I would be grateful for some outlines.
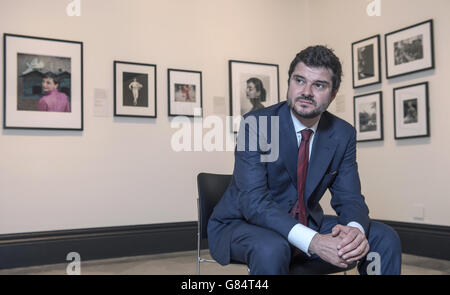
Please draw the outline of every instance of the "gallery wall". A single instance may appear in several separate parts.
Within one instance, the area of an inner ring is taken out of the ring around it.
[[[279,64],[281,101],[285,98],[288,65],[296,52],[310,44],[327,44],[334,49],[343,62],[344,78],[338,97],[329,109],[353,124],[353,96],[383,90],[384,141],[358,144],[358,159],[363,191],[370,209],[372,218],[443,225],[450,225],[447,212],[450,205],[450,199],[447,190],[450,142],[447,115],[450,103],[446,96],[449,92],[450,60],[446,52],[450,44],[448,11],[450,4],[447,0],[434,0],[433,5],[424,0],[381,1],[381,16],[368,17],[366,10],[369,0],[282,0],[191,0],[113,1],[109,0],[81,1],[81,16],[66,15],[66,6],[73,1],[49,0],[37,1],[29,0],[2,0],[0,4],[0,32],[79,41],[84,43],[84,131],[70,131],[2,130],[0,137],[0,234],[84,228],[178,222],[196,220],[196,176],[199,172],[232,173],[234,157],[232,152],[173,152],[170,143],[176,129],[171,128],[172,119],[167,116],[167,68],[174,68],[202,71],[204,116],[217,115],[224,118],[229,113],[228,63],[230,59]],[[384,49],[384,34],[431,18],[434,20],[436,69],[389,80],[385,79],[384,50],[382,50],[382,84],[353,90],[351,80],[351,43],[376,34],[381,34],[381,48]],[[157,119],[120,118],[113,116],[113,60],[157,64]],[[428,80],[430,88],[430,116],[431,138],[394,140],[392,88]],[[106,91],[108,111],[104,115],[95,105],[95,89]],[[331,213],[328,194],[321,203]],[[0,75],[0,89],[3,89],[3,71]]]
[[[383,96],[384,141],[358,143],[357,154],[363,193],[369,206],[372,218],[388,220],[441,225],[450,225],[448,210],[450,206],[450,197],[448,185],[450,175],[447,168],[450,164],[450,139],[448,110],[450,106],[449,94],[450,60],[448,53],[450,42],[448,10],[450,12],[450,1],[442,0],[429,1],[415,0],[381,0],[381,15],[369,17],[365,11],[371,1],[349,0],[332,1],[324,0],[309,1],[310,22],[312,42],[327,44],[335,49],[337,54],[342,58],[344,73],[343,83],[337,100],[330,109],[348,121],[353,123],[353,96],[382,90]],[[392,32],[427,20],[434,19],[435,69],[387,80],[385,71],[384,34]],[[430,137],[424,138],[394,140],[394,129],[393,88],[429,81],[429,101]],[[352,88],[352,66],[351,43],[376,35],[381,34],[381,62],[382,84],[355,89]],[[328,195],[321,203],[327,206],[327,212],[331,212]]]
[[[203,116],[216,115],[224,118],[229,114],[228,63],[229,59],[279,64],[281,97],[285,97],[288,64],[298,50],[308,43],[307,29],[299,35],[299,29],[304,26],[305,3],[301,1],[285,0],[282,5],[276,0],[225,1],[212,0],[130,0],[81,0],[81,16],[68,16],[66,10],[69,0],[45,0],[37,2],[33,0],[1,0],[0,5],[0,32],[77,41],[82,41],[84,46],[84,131],[48,131],[3,129],[0,135],[0,234],[189,221],[196,220],[196,176],[199,172],[232,173],[234,157],[232,152],[174,152],[171,147],[171,139],[177,129],[171,128],[172,118],[168,118],[167,93],[167,68],[203,71]],[[113,117],[113,60],[157,64],[157,119]],[[107,115],[96,105],[95,89],[107,93]],[[0,86],[3,90],[3,72],[1,72]],[[0,111],[3,115],[3,103]]]

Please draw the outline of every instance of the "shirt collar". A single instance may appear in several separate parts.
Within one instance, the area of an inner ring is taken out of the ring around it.
[[[320,119],[311,127],[309,128],[302,124],[296,117],[293,113],[292,109],[291,108],[290,112],[294,127],[296,134],[297,134],[304,129],[309,129],[313,130],[314,134],[316,133]]]
[[[46,95],[55,94],[59,92],[57,91],[59,90],[55,89],[54,90],[47,92],[43,95]]]

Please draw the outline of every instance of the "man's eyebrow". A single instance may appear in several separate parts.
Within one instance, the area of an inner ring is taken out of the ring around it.
[[[329,85],[330,83],[328,81],[324,80],[316,80],[312,82],[315,83],[321,83]],[[295,74],[293,74],[292,77],[295,78],[300,78],[306,80],[307,80],[306,78],[301,75]]]
[[[322,80],[317,80],[313,82],[316,83],[321,83],[329,85],[330,83],[328,81]]]
[[[304,79],[306,78],[302,76],[297,74],[293,74],[292,77],[295,78],[300,78]]]

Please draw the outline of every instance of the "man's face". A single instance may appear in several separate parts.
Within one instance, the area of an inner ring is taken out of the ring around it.
[[[289,105],[296,115],[303,118],[310,119],[317,117],[325,111],[336,95],[337,91],[332,92],[332,74],[330,70],[323,67],[309,67],[302,62],[299,62],[296,66],[290,78],[287,99]]]
[[[50,92],[56,89],[57,89],[58,84],[56,84],[52,78],[44,78],[42,81],[42,87],[45,93],[46,92]]]

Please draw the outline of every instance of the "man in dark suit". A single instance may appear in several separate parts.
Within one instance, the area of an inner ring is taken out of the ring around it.
[[[290,264],[319,259],[344,269],[350,264],[357,261],[360,274],[400,274],[401,264],[401,247],[399,237],[393,229],[381,223],[369,220],[369,211],[362,196],[356,160],[356,131],[351,125],[326,111],[339,89],[342,72],[340,61],[331,50],[323,46],[313,46],[301,51],[290,64],[287,100],[267,108],[246,114],[241,123],[235,155],[235,166],[232,180],[224,195],[213,211],[208,226],[208,242],[212,257],[222,265],[235,261],[246,263],[249,267],[251,274],[288,274]],[[331,204],[338,217],[325,217],[319,202],[327,188],[332,194]]]

